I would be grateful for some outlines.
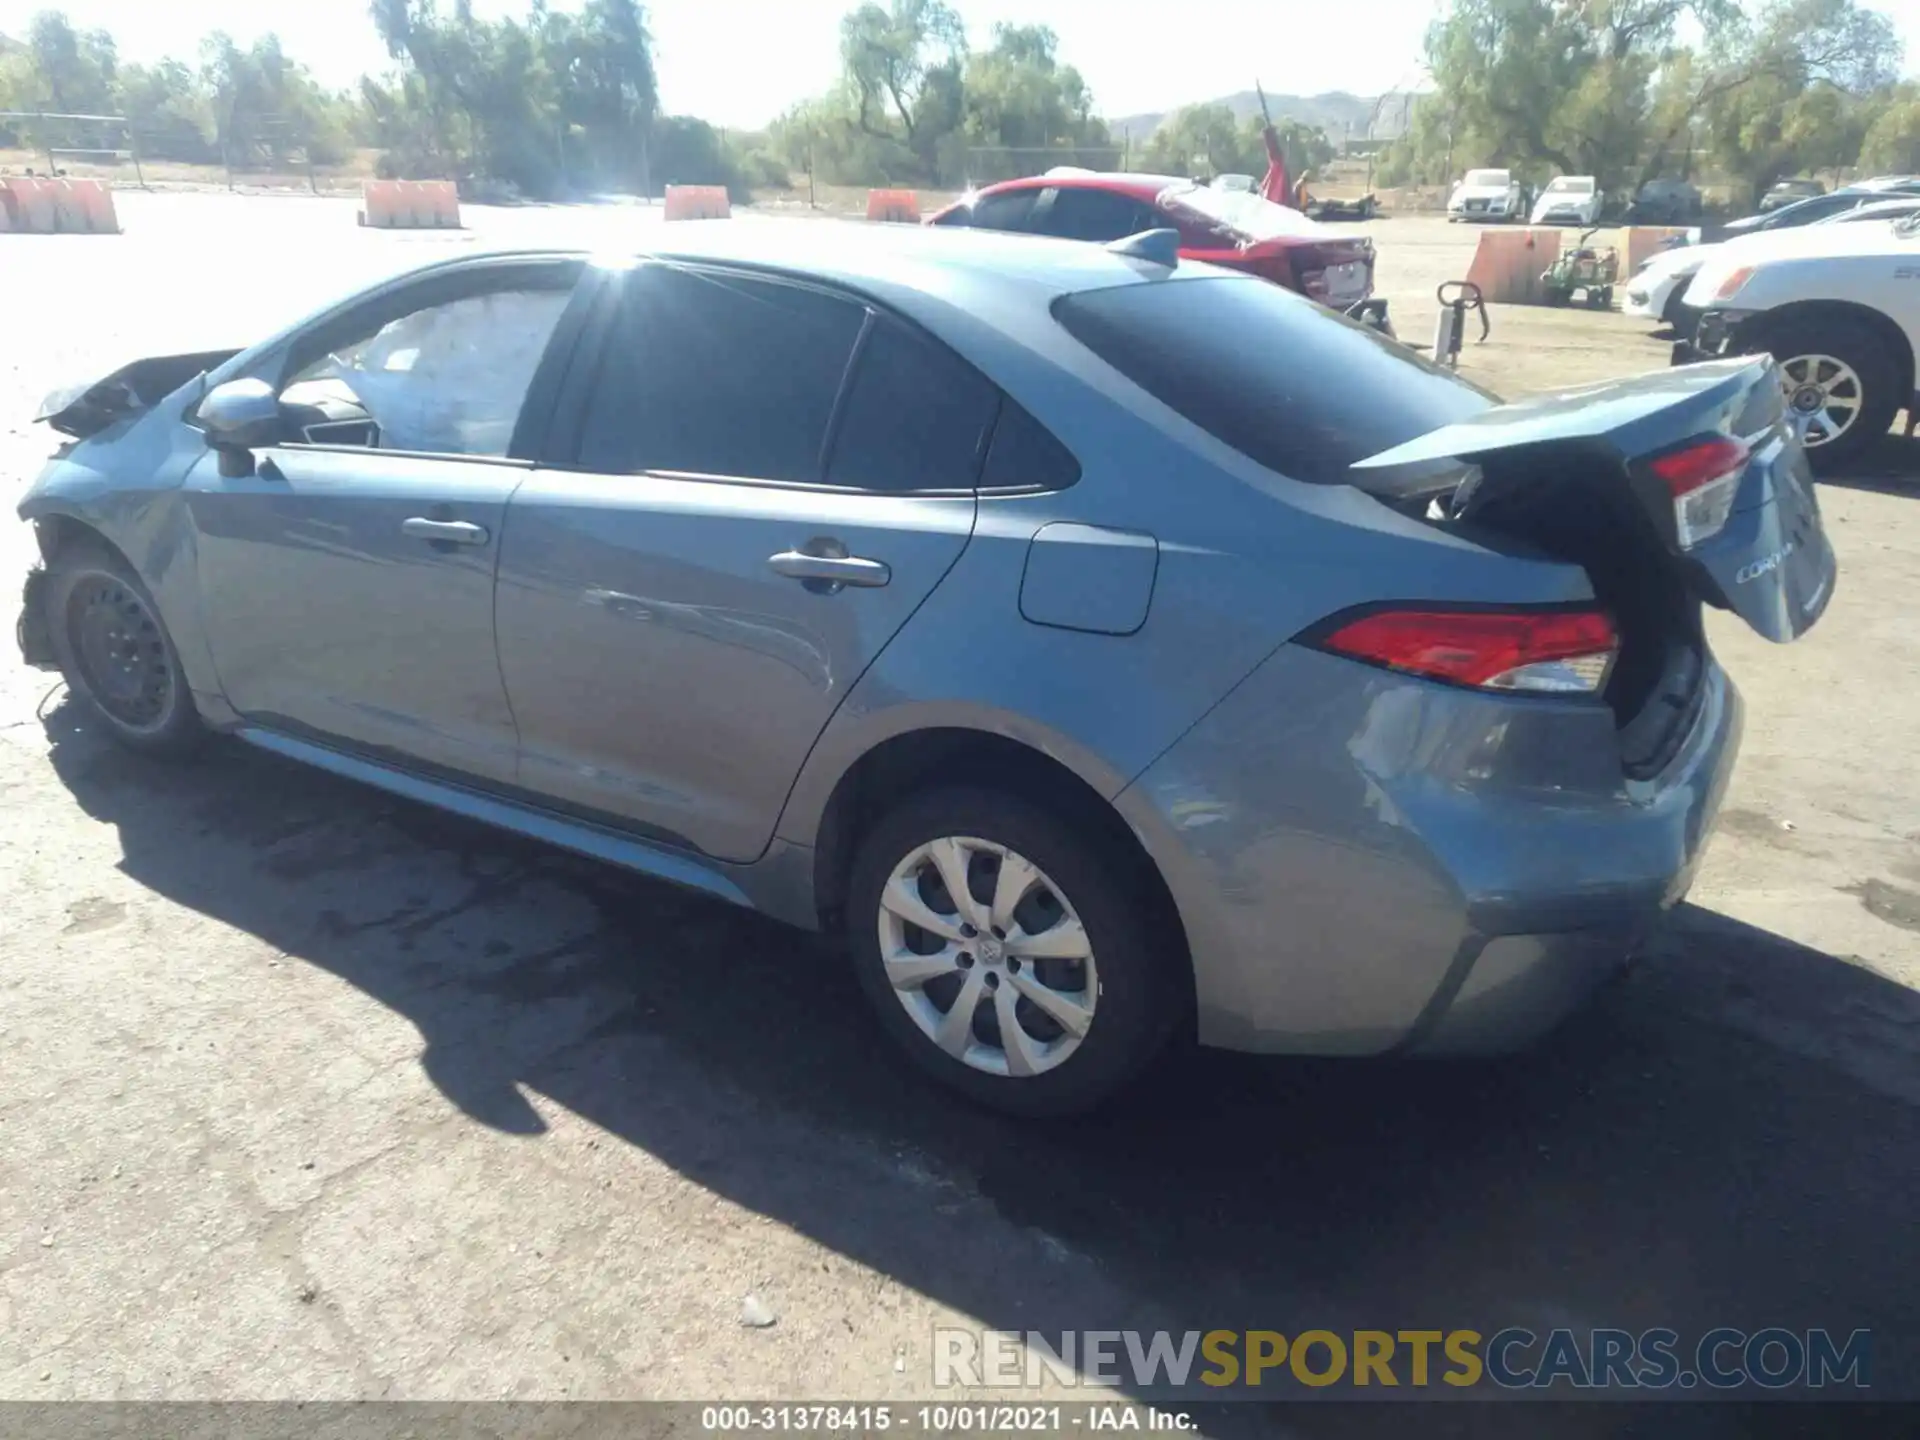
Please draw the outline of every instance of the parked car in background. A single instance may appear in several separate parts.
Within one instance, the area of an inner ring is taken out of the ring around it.
[[[1644,261],[1629,280],[1622,306],[1623,313],[1667,324],[1679,338],[1690,338],[1699,313],[1684,301],[1692,277],[1720,250],[1720,245],[1693,244],[1665,249]],[[1889,222],[1920,212],[1920,195],[1874,200],[1811,221],[1809,228],[1878,221]],[[1758,235],[1782,233],[1778,231],[1758,231],[1720,244],[1744,243]]]
[[[1920,189],[1920,176],[1912,175],[1881,175],[1854,182],[1851,188],[1870,190],[1889,190]]]
[[[1789,179],[1777,182],[1769,188],[1761,198],[1757,208],[1762,214],[1808,198],[1826,194],[1826,187],[1815,179]]]
[[[657,251],[611,259],[538,251],[460,256],[382,284],[239,353],[161,357],[56,398],[42,416],[71,439],[19,501],[41,548],[17,632],[30,662],[60,667],[89,723],[136,751],[178,755],[209,732],[844,938],[846,957],[887,1039],[944,1086],[1018,1114],[1075,1112],[1112,1096],[1178,1034],[1236,1050],[1360,1055],[1509,1049],[1551,1026],[1612,972],[1689,887],[1735,761],[1742,705],[1703,635],[1702,606],[1725,607],[1773,642],[1814,626],[1834,585],[1834,559],[1771,364],[1740,358],[1507,405],[1386,339],[1247,274],[1011,235],[772,220],[665,227]]]
[[[1852,209],[1903,194],[1920,194],[1920,183],[1896,180],[1874,188],[1850,186],[1726,223],[1719,228],[1726,237],[1813,224]]]
[[[1509,170],[1501,169],[1477,169],[1468,171],[1450,194],[1447,210],[1449,220],[1506,221],[1523,217],[1527,211],[1525,190]]]
[[[1593,176],[1559,176],[1548,183],[1534,203],[1530,219],[1533,224],[1566,224],[1592,227],[1598,225],[1604,197]]]
[[[1370,239],[1325,226],[1294,209],[1271,202],[1256,193],[1163,176],[1074,172],[1019,179],[987,186],[929,217],[928,225],[1013,232],[1106,243],[1161,227],[1178,231],[1180,256],[1252,273],[1344,312],[1371,300],[1376,255]],[[1378,323],[1385,325],[1385,301],[1370,302]]]
[[[1916,354],[1920,352],[1920,215],[1883,223],[1853,223],[1807,227],[1718,246],[1690,282],[1684,302],[1700,311],[1693,341],[1675,346],[1675,361],[1765,352],[1777,360],[1813,466],[1826,474],[1839,470],[1884,440],[1897,411],[1916,404]]]
[[[1688,182],[1676,179],[1656,179],[1644,183],[1626,208],[1625,221],[1629,224],[1679,225],[1699,220],[1703,210],[1703,199],[1700,189]]]

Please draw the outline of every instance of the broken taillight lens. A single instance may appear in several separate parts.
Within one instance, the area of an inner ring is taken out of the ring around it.
[[[1727,436],[1714,436],[1652,459],[1650,469],[1663,481],[1672,497],[1677,538],[1681,548],[1690,548],[1720,532],[1727,522],[1751,451],[1745,443]]]
[[[1595,694],[1603,687],[1620,641],[1608,615],[1593,609],[1465,610],[1409,607],[1377,610],[1340,624],[1317,642],[1319,648],[1381,667],[1479,689],[1550,694]]]

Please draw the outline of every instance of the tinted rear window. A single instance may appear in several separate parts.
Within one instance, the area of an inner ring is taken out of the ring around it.
[[[1491,396],[1378,333],[1343,319],[1277,286],[1253,278],[1222,278],[1120,286],[1066,296],[1055,302],[1055,317],[1083,345],[1178,413],[1250,458],[1284,476],[1316,483],[1347,483],[1350,464],[1488,407]]]
[[[827,474],[827,483],[878,491],[971,490],[977,482],[988,432],[998,411],[999,392],[988,380],[950,351],[890,320],[880,318],[864,344],[846,400]]]
[[[1066,446],[1011,399],[1003,399],[999,422],[995,428],[981,484],[982,489],[1063,489],[1078,481],[1081,467]]]

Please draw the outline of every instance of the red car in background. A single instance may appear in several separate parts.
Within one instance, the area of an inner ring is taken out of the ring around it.
[[[1386,330],[1386,302],[1372,300],[1375,254],[1369,238],[1344,233],[1251,191],[1211,187],[1176,177],[1072,170],[990,184],[928,218],[927,224],[995,229],[1107,243],[1149,230],[1173,228],[1180,234],[1180,257],[1248,271]]]

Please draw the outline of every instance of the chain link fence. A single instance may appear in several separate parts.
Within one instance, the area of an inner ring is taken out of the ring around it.
[[[302,119],[266,116],[249,120],[244,138],[232,137],[217,128],[211,136],[192,126],[158,129],[137,127],[125,116],[0,110],[0,173],[26,173],[106,180],[116,185],[151,188],[305,191],[316,194],[353,193],[374,173],[374,152],[355,150],[343,155],[308,142]]]

